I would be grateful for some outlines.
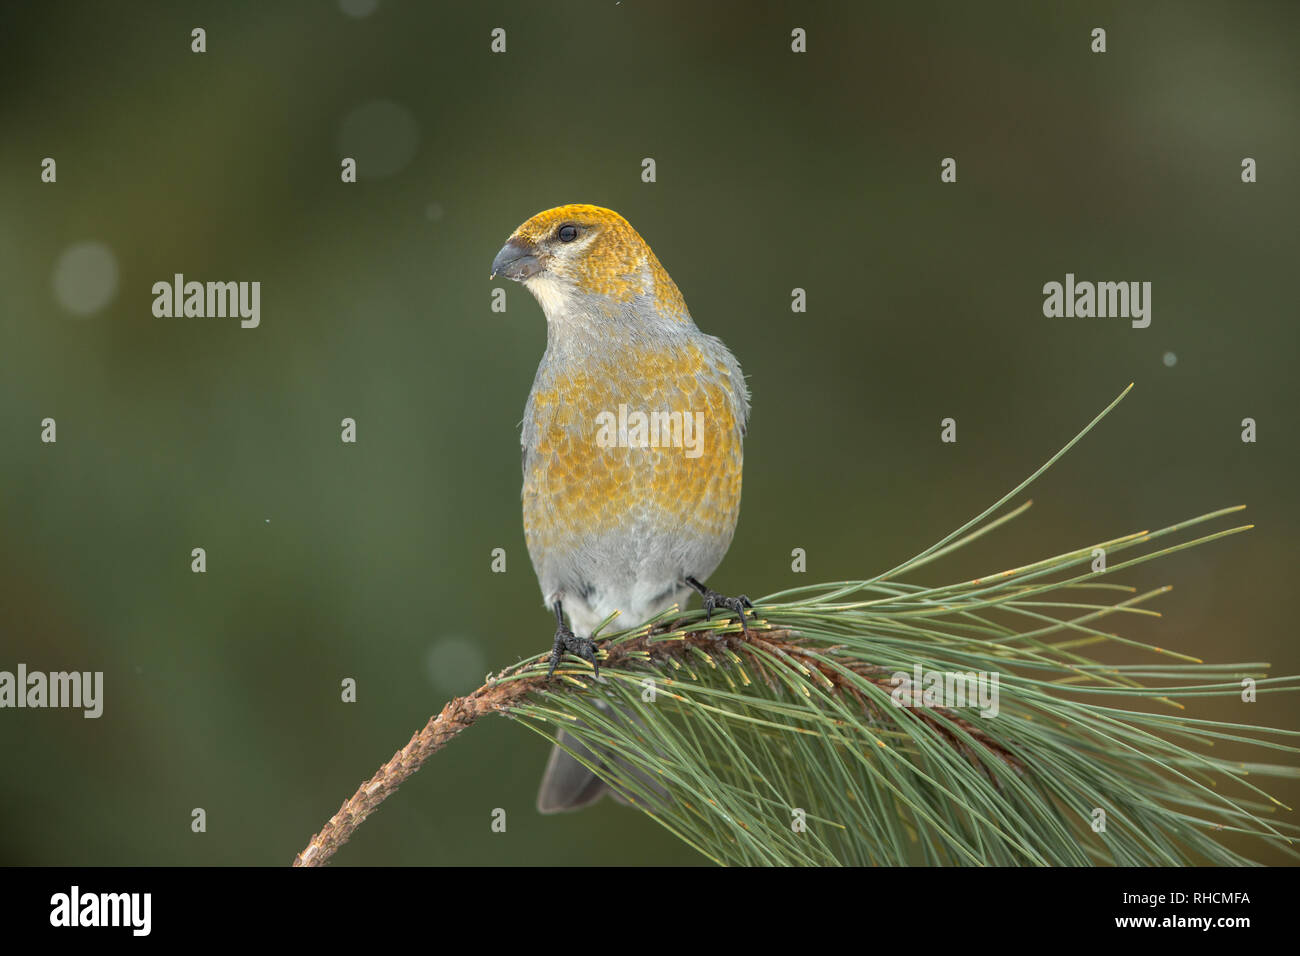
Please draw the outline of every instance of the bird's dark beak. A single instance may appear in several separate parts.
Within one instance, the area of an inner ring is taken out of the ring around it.
[[[521,281],[535,275],[544,268],[536,246],[528,239],[512,238],[499,251],[492,264],[492,274],[490,278],[494,278],[499,275],[515,281]]]

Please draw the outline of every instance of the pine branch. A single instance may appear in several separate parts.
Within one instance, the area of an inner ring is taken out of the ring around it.
[[[672,612],[600,641],[600,680],[587,663],[571,658],[548,680],[544,654],[509,668],[466,697],[455,699],[350,798],[294,862],[310,867],[325,863],[374,809],[443,745],[485,713],[500,713],[561,744],[624,798],[713,862],[746,864],[860,864],[1143,865],[1252,862],[1218,841],[1221,833],[1244,834],[1293,856],[1297,825],[1268,819],[1282,805],[1253,781],[1267,777],[1296,777],[1294,731],[1200,720],[1185,715],[1185,698],[1299,691],[1300,677],[1269,678],[1264,663],[1212,664],[1098,629],[1112,615],[1159,615],[1142,605],[1170,589],[1142,593],[1108,579],[1116,571],[1249,529],[1239,525],[1170,544],[1170,537],[1241,510],[1226,508],[1158,530],[1127,534],[994,574],[936,588],[900,579],[1026,512],[1029,502],[996,517],[1028,480],[972,521],[896,568],[869,580],[806,585],[762,598],[746,635],[735,620]],[[919,668],[929,675],[994,675],[1000,695],[994,720],[962,709],[967,701],[900,695],[900,678]],[[1156,662],[1118,666],[1084,656],[1083,648],[1108,644],[1146,651]],[[1291,764],[1223,759],[1209,753],[1216,743],[1289,754]],[[1123,398],[1123,394],[1029,479],[1055,462]]]
[[[571,671],[561,668],[555,678],[548,678],[540,656],[506,669],[469,694],[452,699],[399,751],[353,794],[295,858],[293,866],[321,866],[351,837],[364,820],[430,757],[484,714],[507,713],[529,695],[558,680],[576,681]],[[711,637],[700,633],[681,645],[661,645],[652,649],[642,646],[649,643],[648,635],[640,642],[628,642],[600,655],[602,666],[618,667],[635,659],[664,660],[704,641],[713,642]]]
[[[526,698],[561,680],[586,688],[573,669],[561,668],[553,679],[546,676],[544,655],[510,667],[467,695],[452,699],[401,749],[350,797],[295,858],[292,866],[319,866],[326,863],[373,811],[432,756],[484,714],[494,713],[507,714]],[[679,641],[654,643],[649,631],[600,653],[601,666],[608,670],[642,663],[666,663],[702,649],[717,650],[731,648],[739,638],[739,627],[736,635],[716,634],[713,630],[684,633]],[[755,639],[755,646],[797,658],[804,653],[789,631],[766,628]]]
[[[602,683],[617,682],[639,690],[649,675],[658,675],[665,697],[689,704],[681,679],[665,675],[684,672],[699,680],[698,667],[721,668],[749,662],[736,673],[748,673],[778,695],[793,672],[851,703],[866,725],[879,728],[894,715],[942,741],[1001,796],[1007,796],[1007,778],[988,767],[993,759],[1018,780],[1025,778],[1028,742],[1014,747],[949,708],[897,709],[883,702],[891,699],[893,668],[869,664],[843,652],[844,645],[814,643],[790,628],[754,621],[747,639],[736,622],[691,622],[689,616],[683,621],[648,626],[607,639],[601,646]],[[484,714],[497,713],[522,719],[539,717],[580,736],[594,751],[604,754],[619,753],[618,723],[602,726],[601,712],[576,703],[596,688],[589,664],[575,660],[560,668],[554,678],[547,679],[545,654],[503,671],[469,695],[453,699],[342,806],[295,860],[294,866],[319,866],[327,862],[366,818],[432,755]],[[654,814],[659,797],[634,774],[622,773],[609,762],[591,765],[631,802]],[[1198,734],[1259,742],[1204,722],[1186,721]],[[1122,668],[1107,668],[1103,682],[1134,683]],[[1259,764],[1249,768],[1255,773],[1293,773],[1293,768]],[[642,746],[636,760],[652,771],[656,755]],[[1172,672],[1187,670],[1205,680],[1205,665],[1174,665]],[[628,711],[635,705],[626,700],[619,706]],[[879,748],[889,747],[881,738],[874,739]],[[1165,677],[1171,668],[1151,671]],[[1077,664],[1069,669],[1089,673]],[[1174,728],[1168,718],[1155,718]],[[1282,683],[1295,690],[1294,680]]]

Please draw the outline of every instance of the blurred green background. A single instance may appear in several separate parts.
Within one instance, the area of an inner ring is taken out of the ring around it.
[[[1132,380],[1131,397],[1032,491],[1035,508],[1001,532],[925,571],[924,581],[954,580],[1242,502],[1256,530],[1121,575],[1135,586],[1174,585],[1158,621],[1121,622],[1127,635],[1216,660],[1271,661],[1277,674],[1300,671],[1289,595],[1300,513],[1296,492],[1298,4],[798,4],[218,2],[189,4],[7,3],[0,24],[0,668],[104,670],[105,712],[0,711],[0,864],[286,864],[348,796],[452,695],[474,689],[488,672],[548,648],[551,632],[520,530],[518,421],[546,338],[542,313],[523,288],[507,283],[508,312],[490,312],[489,263],[506,236],[534,212],[569,201],[609,205],[635,224],[679,284],[699,325],[733,348],[754,394],[740,526],[714,586],[759,595],[796,584],[868,576],[915,553],[989,504],[1043,461]],[[547,745],[508,720],[488,719],[454,742],[391,798],[336,858],[337,864],[696,863],[701,859],[643,817],[609,802],[577,815],[543,818],[532,807]],[[234,319],[155,319],[151,286],[179,272],[192,279],[261,281],[261,328],[243,330]],[[1043,318],[1041,286],[1069,272],[1083,279],[1152,281],[1153,322]],[[1297,727],[1297,700],[1266,695],[1256,704],[1193,700],[1195,716]],[[360,183],[340,183],[342,156],[359,159]],[[939,420],[958,420],[958,444],[939,443]],[[957,158],[958,183],[940,184],[939,162]],[[340,443],[341,418],[357,419],[358,444]],[[790,573],[792,548],[808,550],[807,576]],[[1108,30],[1108,53],[1089,52],[1092,27]],[[358,680],[358,703],[339,703],[342,678]],[[1258,184],[1239,181],[1244,156],[1259,161]],[[191,548],[207,549],[208,573],[190,573]],[[507,29],[507,53],[488,52],[492,28]],[[42,418],[57,419],[57,445],[39,441]],[[807,289],[808,313],[790,313],[792,288]],[[789,51],[794,26],[808,30],[808,53]],[[57,159],[57,185],[39,182],[45,156]],[[190,832],[191,808],[207,810],[207,834]],[[189,52],[193,27],[207,29],[207,53]],[[1245,416],[1258,420],[1259,442],[1240,442]],[[658,182],[641,182],[642,158],[657,160]],[[507,549],[508,573],[490,573],[496,547]],[[490,831],[495,807],[508,811],[508,833]]]

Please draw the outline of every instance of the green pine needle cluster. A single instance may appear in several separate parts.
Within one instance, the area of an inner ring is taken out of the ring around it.
[[[911,560],[872,579],[793,588],[756,601],[762,617],[745,636],[733,617],[704,622],[701,611],[667,616],[604,639],[599,682],[585,662],[567,661],[560,671],[568,686],[534,694],[509,714],[548,738],[558,738],[627,800],[707,858],[720,864],[1162,865],[1252,863],[1222,842],[1226,833],[1248,834],[1293,856],[1297,825],[1278,819],[1286,809],[1255,781],[1297,776],[1295,731],[1195,719],[1186,708],[1192,697],[1241,697],[1247,677],[1258,694],[1296,691],[1300,677],[1270,678],[1263,663],[1207,664],[1100,629],[1112,616],[1154,614],[1142,605],[1168,588],[1142,593],[1110,579],[1126,568],[1247,529],[1238,525],[1188,538],[1188,530],[1240,511],[1231,507],[1155,531],[1130,534],[970,581],[932,587],[900,579],[1024,512],[1029,503],[998,513],[1097,424],[1127,393],[1127,389],[1062,450],[991,508]],[[895,673],[911,674],[918,663],[926,672],[998,674],[998,714],[986,720],[975,709],[897,706]],[[1150,652],[1154,663],[1117,667],[1082,652],[1118,643]],[[1230,761],[1211,754],[1216,742],[1270,751],[1291,764]],[[540,660],[501,679],[536,675]],[[1106,570],[1093,570],[1096,548],[1105,549]]]

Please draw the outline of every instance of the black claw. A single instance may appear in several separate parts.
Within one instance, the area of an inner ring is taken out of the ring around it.
[[[557,624],[547,675],[549,679],[567,651],[592,664],[595,677],[599,677],[599,665],[596,658],[596,644],[589,638],[576,636],[564,622],[561,606],[558,601],[555,606]]]
[[[743,636],[749,637],[745,610],[755,608],[748,596],[729,597],[706,586],[693,577],[686,577],[685,583],[702,595],[703,606],[706,613],[706,620],[710,620],[714,610],[718,608],[724,608],[735,613],[741,623]]]

